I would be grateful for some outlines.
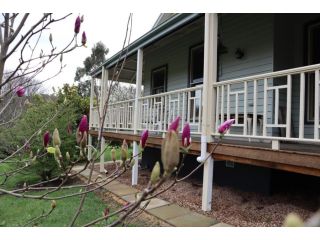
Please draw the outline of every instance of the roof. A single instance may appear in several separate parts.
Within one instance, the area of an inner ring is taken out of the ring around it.
[[[197,18],[203,14],[196,13],[190,14],[182,13],[180,14],[176,14],[153,28],[145,34],[127,46],[125,50],[128,48],[128,56],[132,55],[139,49],[147,46],[176,30]],[[110,68],[111,66],[115,65],[118,60],[119,56],[121,55],[121,51],[120,51],[108,59],[102,64],[97,68],[90,72],[90,75],[94,77],[101,74],[102,67]],[[121,60],[125,56],[122,56]]]
[[[176,14],[174,13],[161,13],[157,19],[155,23],[152,28],[154,28],[158,26],[168,20]]]

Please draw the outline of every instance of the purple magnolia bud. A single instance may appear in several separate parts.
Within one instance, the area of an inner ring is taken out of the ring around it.
[[[25,92],[25,88],[22,86],[18,86],[16,92],[17,96],[20,97],[24,96]]]
[[[221,134],[225,134],[231,127],[233,123],[234,125],[235,119],[230,119],[228,120],[227,120],[218,127],[218,132]]]
[[[78,34],[80,30],[81,20],[79,16],[76,18],[74,29],[74,31],[77,35]]]
[[[171,131],[176,131],[177,133],[178,129],[180,120],[180,116],[178,116],[170,125],[168,130]]]
[[[182,134],[182,143],[184,147],[188,147],[190,144],[190,127],[189,123],[186,123],[183,129]]]
[[[79,125],[79,132],[84,133],[82,132],[87,132],[88,130],[88,125],[87,116],[85,115],[83,115]]]
[[[81,41],[82,45],[85,45],[87,41],[87,39],[85,31],[83,31],[82,36],[82,40]]]
[[[49,131],[46,131],[43,136],[43,144],[45,148],[47,147],[50,140],[50,135]]]
[[[141,136],[140,143],[141,148],[145,148],[146,142],[148,138],[148,130],[144,130]]]

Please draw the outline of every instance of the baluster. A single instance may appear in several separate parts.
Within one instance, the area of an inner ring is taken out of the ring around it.
[[[244,113],[243,122],[244,120],[243,125],[244,123],[243,128],[243,135],[247,135],[248,134],[247,131],[247,101],[248,95],[247,97],[248,92],[247,81],[245,81],[244,84]],[[250,127],[251,129],[251,126]]]
[[[291,113],[292,91],[292,77],[293,76],[289,75],[287,77],[287,105],[286,122],[286,137],[289,138],[291,137]]]
[[[315,105],[314,114],[314,139],[319,139],[319,80],[319,70],[316,70],[315,73],[315,99],[314,97],[315,101],[314,107]]]
[[[267,128],[266,129],[267,121],[267,91],[268,85],[267,80],[269,79],[265,78],[264,81],[264,96],[263,113],[263,134],[261,135],[266,136],[266,132]]]
[[[219,122],[219,109],[220,93],[220,88],[221,87],[217,86],[216,95],[216,112],[215,110],[216,117],[215,115],[216,119],[215,124],[216,124],[214,132],[216,133],[218,128]]]
[[[257,135],[257,100],[258,102],[257,95],[257,80],[254,80],[253,99],[253,131],[252,135],[255,136]]]

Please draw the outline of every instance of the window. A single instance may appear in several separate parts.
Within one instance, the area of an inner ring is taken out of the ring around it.
[[[189,82],[191,87],[202,84],[203,82],[203,77],[204,55],[204,47],[203,43],[198,45],[190,48],[189,57],[189,63],[190,61],[189,70]],[[190,112],[190,122],[198,123],[199,122],[199,118],[201,105],[201,90],[198,90],[191,92],[190,99],[189,98],[190,104],[190,109],[195,109]]]
[[[307,60],[308,65],[320,63],[320,22],[318,22],[308,26],[307,31],[307,52],[308,56]],[[315,93],[315,75],[314,73],[310,73],[307,77],[307,85],[306,87],[307,91],[306,98],[307,108],[307,122],[311,122],[314,121],[314,115]]]
[[[162,93],[166,91],[167,73],[167,66],[163,66],[152,70],[151,79],[151,93],[154,94]]]
[[[190,85],[193,86],[197,85],[198,84],[202,84],[203,82],[203,77],[204,57],[204,48],[203,44],[200,44],[190,49],[190,68],[189,72],[190,80]]]

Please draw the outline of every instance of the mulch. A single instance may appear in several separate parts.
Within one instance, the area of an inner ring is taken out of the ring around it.
[[[237,226],[253,227],[254,226],[260,227],[264,226],[273,227],[277,227],[282,226],[284,220],[287,215],[292,212],[296,213],[305,220],[316,210],[313,198],[306,197],[304,194],[289,194],[279,193],[268,196],[258,193],[241,191],[231,187],[219,186],[214,184],[213,189],[212,210],[209,212],[203,212],[201,209],[201,202],[202,190],[201,181],[196,181],[193,179],[188,179],[177,184],[173,187],[157,197],[162,199],[197,212],[214,218],[221,222]],[[139,174],[138,185],[134,187],[141,190],[146,187],[150,177],[150,170],[139,170]],[[116,180],[131,186],[131,172],[128,171]],[[114,167],[109,164],[104,165],[108,171],[113,171]],[[167,186],[172,181],[168,180],[159,190]],[[99,166],[95,166],[96,170],[99,171]]]

